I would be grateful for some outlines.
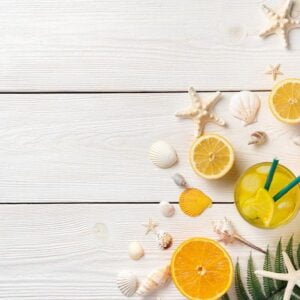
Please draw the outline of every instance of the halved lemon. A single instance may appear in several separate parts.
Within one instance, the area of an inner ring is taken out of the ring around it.
[[[269,103],[271,110],[277,119],[283,122],[290,124],[296,124],[300,123],[300,79],[286,79],[276,84],[271,93],[269,97]]]
[[[208,134],[200,137],[194,142],[191,148],[190,153],[190,161],[193,168],[196,173],[201,176],[207,179],[217,179],[222,177],[232,168],[234,161],[234,152],[232,147],[228,141],[225,138],[215,134]]]
[[[228,291],[232,283],[233,277],[233,265],[230,257],[223,247],[215,241],[205,238],[192,238],[182,243],[175,251],[172,257],[171,266],[171,272],[173,281],[178,290],[188,299],[193,300],[214,300],[218,299]]]

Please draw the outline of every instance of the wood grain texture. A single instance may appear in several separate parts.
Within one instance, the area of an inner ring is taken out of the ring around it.
[[[193,140],[193,123],[189,120],[181,120],[173,116],[174,112],[188,105],[191,101],[186,93],[168,94],[126,94],[8,95],[0,95],[0,183],[1,187],[0,202],[142,202],[177,201],[180,190],[174,184],[170,178],[177,171],[184,175],[191,186],[199,187],[217,202],[233,202],[232,194],[234,183],[241,172],[254,163],[271,160],[276,156],[296,173],[300,174],[299,154],[300,148],[292,143],[291,138],[299,131],[299,127],[287,126],[277,121],[270,113],[266,103],[267,93],[261,93],[262,107],[256,123],[245,128],[240,121],[232,117],[228,112],[228,105],[231,93],[225,93],[216,108],[217,113],[227,121],[227,128],[211,125],[207,126],[207,132],[215,132],[228,138],[236,150],[236,166],[227,177],[216,181],[207,181],[196,176],[189,165],[188,158],[189,147]],[[156,168],[148,159],[148,150],[151,144],[158,139],[165,140],[174,146],[178,153],[180,162],[173,168],[166,170]],[[247,145],[249,134],[256,130],[265,130],[268,135],[268,142],[260,147],[252,147]]]
[[[171,218],[162,217],[156,204],[126,205],[96,205],[1,205],[0,220],[1,235],[0,252],[0,277],[1,299],[10,299],[14,300],[23,299],[33,300],[37,299],[92,300],[119,300],[124,299],[116,288],[116,274],[121,270],[132,270],[141,280],[153,268],[168,262],[173,250],[180,243],[191,236],[204,236],[216,238],[211,227],[211,222],[228,215],[238,227],[239,232],[251,241],[264,248],[269,244],[273,252],[277,241],[280,236],[284,236],[285,243],[289,234],[295,233],[295,241],[300,241],[299,222],[300,216],[287,226],[276,230],[262,230],[256,229],[245,223],[238,215],[233,205],[218,204],[205,211],[202,216],[195,218],[189,218],[183,215],[176,206],[176,215]],[[151,217],[160,223],[160,228],[170,232],[174,238],[174,246],[169,250],[163,251],[158,249],[154,236],[144,236],[144,228],[140,225]],[[127,249],[129,242],[137,239],[144,245],[146,255],[139,261],[133,261],[128,258]],[[244,272],[250,249],[238,244],[226,247],[235,262],[238,256]],[[178,300],[183,299],[171,283],[159,293],[163,300],[173,299]],[[253,251],[256,267],[260,268],[262,264],[262,254]],[[100,224],[104,224],[108,232],[107,238],[103,239],[97,229]],[[157,298],[152,296],[145,299],[153,300]]]
[[[258,34],[267,21],[260,10],[261,0],[250,1],[226,0],[191,0],[186,3],[180,0],[171,1],[155,0],[129,0],[125,2],[120,0],[63,0],[30,1],[16,0],[1,0],[0,5],[1,24],[0,29],[1,42],[0,49],[0,91],[183,91],[191,84],[202,90],[212,90],[269,89],[273,85],[270,76],[264,75],[265,70],[269,64],[281,63],[283,72],[288,76],[299,76],[297,66],[300,59],[300,30],[293,30],[290,34],[291,50],[284,49],[278,37],[273,36],[265,40],[259,39]],[[300,1],[295,0],[294,17],[300,16]],[[281,0],[266,2],[275,8]]]

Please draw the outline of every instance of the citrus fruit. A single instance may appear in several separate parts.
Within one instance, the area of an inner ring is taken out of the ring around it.
[[[212,202],[210,198],[201,191],[195,188],[187,188],[181,193],[179,201],[179,205],[181,209],[186,215],[194,217],[200,214],[208,207],[212,205]]]
[[[218,135],[212,134],[207,134],[209,135],[204,135],[197,139],[193,144],[190,151],[190,161],[193,168],[196,173],[201,176],[207,179],[217,179],[222,177],[230,170],[233,165],[234,161],[234,154],[233,149],[229,142],[224,138]]]
[[[269,192],[263,188],[259,188],[255,197],[249,199],[244,201],[242,205],[242,210],[244,215],[249,218],[252,219],[259,218],[262,222],[265,227],[269,226],[272,220],[274,213],[275,202],[274,201]]]
[[[231,285],[233,277],[233,265],[230,257],[223,247],[215,241],[205,238],[192,238],[182,243],[175,251],[172,257],[171,266],[171,272],[173,281],[177,288],[187,299],[194,300],[214,300],[218,299],[227,292]]]
[[[269,97],[269,102],[271,110],[277,119],[283,122],[290,124],[296,124],[300,123],[300,79],[286,79],[276,84],[271,93]]]

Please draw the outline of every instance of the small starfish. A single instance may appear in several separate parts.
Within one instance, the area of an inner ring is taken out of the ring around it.
[[[146,235],[150,233],[151,232],[155,233],[156,231],[156,229],[155,229],[159,224],[155,222],[150,218],[149,219],[147,224],[143,224],[143,225],[146,229],[146,233],[145,233]]]
[[[195,89],[192,86],[188,91],[191,98],[192,102],[191,106],[185,110],[176,113],[176,116],[182,118],[189,118],[194,120],[195,126],[195,136],[197,137],[201,136],[204,130],[206,123],[211,122],[221,126],[225,126],[225,121],[222,119],[217,117],[212,111],[213,108],[217,102],[222,93],[216,92],[209,100],[204,102],[197,93]]]
[[[285,47],[288,47],[288,37],[287,35],[289,31],[297,27],[300,27],[300,21],[295,19],[291,17],[292,4],[292,0],[285,0],[281,6],[276,10],[274,10],[263,4],[262,7],[263,11],[268,19],[269,19],[269,23],[264,30],[260,32],[259,36],[263,38],[273,34],[276,34],[282,38]]]
[[[274,66],[273,65],[269,65],[269,70],[264,74],[272,75],[273,80],[275,81],[276,80],[278,75],[285,75],[279,70],[280,68],[280,64],[278,64]]]
[[[259,270],[261,271],[255,271],[255,274],[261,276],[278,280],[287,281],[288,283],[286,288],[285,291],[283,300],[288,300],[290,299],[292,295],[293,289],[296,285],[300,288],[300,270],[295,270],[295,269],[289,257],[286,252],[283,252],[283,256],[285,265],[288,273],[277,273],[265,271]]]

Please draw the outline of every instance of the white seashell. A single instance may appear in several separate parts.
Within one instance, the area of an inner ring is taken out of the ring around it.
[[[258,111],[260,107],[260,100],[257,94],[254,93],[249,91],[242,91],[240,92],[235,94],[231,99],[229,108],[232,115],[237,118],[245,122],[245,126],[255,122]]]
[[[185,179],[181,174],[177,173],[173,175],[172,178],[176,185],[178,185],[180,187],[187,187],[187,183]]]
[[[160,268],[157,269],[151,272],[145,280],[140,286],[138,290],[137,289],[137,294],[140,296],[145,296],[149,295],[154,292],[161,287],[164,286],[170,277],[170,267],[168,264],[167,266]]]
[[[135,241],[134,241],[130,243],[128,247],[128,253],[130,258],[134,260],[138,260],[142,257],[144,256],[144,250],[142,246],[139,242]]]
[[[167,143],[163,141],[157,141],[150,147],[149,154],[150,159],[153,163],[155,165],[163,169],[172,167],[178,160],[177,154],[174,148]]]
[[[292,142],[293,141],[295,145],[300,146],[300,135],[298,136],[296,136],[292,138]]]
[[[172,236],[168,233],[163,231],[158,231],[157,236],[157,241],[160,248],[164,250],[165,249],[169,249],[167,248],[171,247],[173,240]]]
[[[162,201],[161,203],[160,201],[160,205],[159,203],[161,213],[166,217],[172,217],[174,215],[175,211],[175,207],[173,205],[166,201]]]
[[[117,285],[119,289],[124,296],[129,297],[133,296],[137,290],[138,286],[138,282],[137,278],[133,273],[124,271],[118,274],[117,281]]]
[[[257,131],[253,132],[250,136],[250,139],[248,143],[248,145],[254,144],[259,145],[264,144],[266,142],[267,138],[267,136],[265,132],[261,131]]]

